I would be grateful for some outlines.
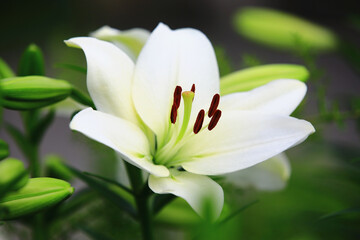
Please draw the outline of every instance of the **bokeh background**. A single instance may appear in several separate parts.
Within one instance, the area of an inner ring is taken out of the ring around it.
[[[143,0],[109,0],[97,1],[93,0],[13,1],[1,1],[0,28],[0,55],[15,71],[22,52],[30,43],[35,43],[41,47],[45,55],[47,76],[63,78],[80,86],[85,84],[85,76],[62,68],[56,64],[69,62],[85,66],[85,60],[81,52],[66,47],[63,40],[76,36],[85,36],[104,25],[124,30],[137,27],[153,30],[159,22],[164,22],[172,28],[191,27],[199,29],[204,32],[215,46],[220,46],[228,56],[233,68],[237,70],[249,66],[249,59],[255,59],[262,64],[273,63],[289,63],[304,64],[302,59],[288,52],[259,45],[237,34],[233,25],[233,15],[240,9],[247,6],[255,6],[268,7],[289,12],[330,28],[343,38],[360,48],[360,1],[319,1],[301,0],[293,1],[279,0],[275,1],[187,0]],[[227,195],[242,204],[255,200],[259,200],[231,221],[226,231],[229,239],[360,239],[360,164],[360,139],[356,119],[346,119],[342,127],[332,121],[315,123],[318,131],[310,140],[288,153],[292,166],[292,176],[286,189],[280,192],[261,193],[250,190],[232,191]],[[80,169],[106,171],[106,160],[102,159],[100,165],[98,148],[89,148],[85,138],[72,134],[68,127],[69,118],[59,116],[46,135],[41,147],[42,154],[57,153],[61,155],[72,165]],[[351,102],[354,98],[360,98],[360,76],[340,54],[333,52],[320,55],[317,59],[317,67],[325,72],[326,96],[329,101],[338,101],[341,109],[345,111],[350,108]],[[316,103],[317,97],[310,80],[306,106],[301,118],[310,118],[318,113]],[[12,157],[23,158],[10,137],[2,128],[1,137],[10,143]],[[16,111],[5,110],[4,120],[20,126],[20,119]],[[320,221],[321,217],[342,210],[348,210],[346,214],[342,214]],[[173,230],[180,239],[183,235]]]

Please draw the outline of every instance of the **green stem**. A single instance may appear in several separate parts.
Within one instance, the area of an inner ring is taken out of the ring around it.
[[[39,159],[38,146],[37,144],[29,143],[31,146],[27,157],[30,164],[30,171],[31,175],[33,178],[42,176],[41,175],[41,169]]]
[[[32,235],[33,233],[32,239],[35,240],[47,240],[47,227],[45,226],[44,217],[44,216],[41,212],[33,217],[33,228]]]
[[[126,162],[125,164],[130,182],[133,191],[138,212],[138,217],[140,222],[142,234],[142,240],[153,240],[152,222],[152,218],[151,213],[149,206],[149,191],[147,184],[144,185],[142,177],[142,173],[140,169]]]

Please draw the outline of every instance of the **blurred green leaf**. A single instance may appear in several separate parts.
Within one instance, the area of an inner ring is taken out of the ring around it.
[[[90,176],[98,179],[107,183],[109,183],[117,186],[121,188],[127,192],[131,194],[133,194],[133,191],[127,187],[120,183],[115,181],[96,174],[87,172],[82,172],[86,175],[89,175]]]
[[[155,215],[159,212],[168,204],[176,198],[176,196],[172,194],[158,194],[156,195],[155,195],[152,208],[153,208],[153,214]]]
[[[0,58],[0,79],[6,78],[10,78],[15,76],[14,72],[12,70],[2,58]]]
[[[131,216],[135,218],[137,214],[136,211],[132,205],[123,197],[117,192],[113,189],[111,188],[109,184],[106,184],[100,181],[88,176],[85,174],[75,169],[68,166],[67,166],[76,176],[86,183],[87,183],[89,187],[96,191],[100,194],[105,198],[110,201],[118,207],[126,212]]]
[[[74,190],[69,183],[62,180],[50,178],[33,178],[28,181],[26,185],[17,191],[14,191],[6,194],[0,201],[0,207],[5,208],[7,212],[2,216],[2,220],[8,220],[18,218],[30,214],[37,212],[43,209],[54,205],[62,201],[68,197],[72,194]]]
[[[234,72],[225,76],[221,78],[220,85],[220,89],[221,95],[224,95],[236,92],[243,91],[247,91],[252,89],[263,85],[273,80],[286,78],[291,79],[297,79],[305,82],[309,77],[309,73],[306,68],[300,65],[288,64],[270,64],[248,68]]]
[[[0,160],[1,160],[9,156],[9,147],[8,145],[4,140],[0,139]]]
[[[359,214],[360,212],[360,208],[358,207],[356,208],[350,208],[338,211],[324,215],[323,216],[319,218],[319,221],[327,220],[332,218],[342,216],[348,214],[356,213]]]
[[[87,69],[83,67],[72,64],[64,63],[59,63],[54,66],[60,68],[68,69],[78,72],[85,74],[87,73]]]
[[[234,26],[238,33],[250,39],[259,43],[280,49],[287,50],[297,51],[301,44],[309,47],[314,50],[325,51],[331,51],[336,49],[338,42],[337,36],[330,30],[301,18],[287,13],[271,9],[256,7],[246,7],[239,10],[234,16]]]
[[[113,240],[113,239],[106,236],[102,233],[97,231],[96,230],[86,226],[81,226],[80,228],[90,237],[92,238],[90,239],[97,240]]]
[[[60,156],[53,154],[51,155],[47,155],[45,158],[45,164],[46,168],[47,176],[58,178],[67,181],[69,181],[73,179],[73,175],[71,171],[66,167],[64,159],[63,160]]]
[[[247,204],[246,204],[230,214],[224,218],[219,221],[218,223],[219,225],[224,224],[235,217],[243,211],[255,204],[258,203],[258,200],[255,200],[251,202]]]
[[[221,76],[228,74],[233,71],[233,66],[232,68],[231,62],[227,54],[226,53],[225,49],[219,46],[215,46],[215,48],[214,48],[218,64],[220,75]]]
[[[18,74],[19,76],[38,75],[45,75],[45,71],[44,60],[43,55],[41,50],[38,46],[34,44],[30,44],[24,52],[20,60],[18,68]]]
[[[24,154],[24,155],[28,156],[30,154],[31,150],[31,146],[28,145],[28,141],[25,135],[18,129],[12,125],[11,124],[7,124],[5,127],[8,132],[12,137],[16,143],[17,145]]]
[[[87,96],[79,90],[75,88],[73,88],[71,92],[70,97],[77,102],[86,106],[92,107],[93,109],[97,109],[96,108],[93,102],[90,97]]]
[[[34,133],[31,137],[31,141],[33,141],[35,143],[40,143],[40,142],[44,135],[46,131],[49,127],[53,121],[55,116],[55,110],[51,109],[43,116],[42,116],[31,131],[33,133]]]

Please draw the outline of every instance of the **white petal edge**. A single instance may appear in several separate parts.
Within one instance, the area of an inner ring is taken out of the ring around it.
[[[121,157],[126,161],[156,176],[169,176],[169,172],[167,168],[163,166],[153,164],[151,160],[150,149],[148,141],[143,132],[134,124],[128,121],[102,112],[87,108],[75,115],[70,124],[70,128],[80,132],[90,138],[110,147],[120,153]]]
[[[97,109],[103,112],[117,116],[136,123],[136,112],[134,108],[131,95],[133,71],[134,71],[134,63],[125,53],[113,44],[108,42],[88,37],[77,37],[65,41],[67,45],[80,47],[84,51],[87,62],[87,87]]]
[[[212,131],[204,130],[187,141],[177,158],[184,160],[180,165],[188,171],[198,174],[213,175],[225,174],[247,168],[266,160],[305,140],[315,130],[309,122],[286,116],[279,115],[265,114],[253,111],[224,111],[218,124]]]
[[[211,44],[204,34],[197,30],[193,29],[181,29],[173,31],[167,26],[163,24],[159,24],[155,30],[153,31],[138,58],[134,78],[133,97],[136,108],[143,121],[157,134],[158,140],[169,127],[170,112],[173,101],[173,95],[176,85],[182,86],[183,91],[189,91],[194,83],[196,86],[196,92],[193,104],[192,119],[194,119],[201,108],[208,108],[213,95],[219,92],[219,74],[215,54]]]
[[[260,111],[264,113],[269,113],[285,115],[290,115],[300,103],[306,94],[307,88],[303,82],[292,79],[279,79],[247,92],[240,92],[226,95],[221,98],[220,109],[227,110],[245,110]]]
[[[235,186],[242,188],[254,188],[258,190],[265,191],[274,191],[281,190],[285,187],[287,182],[290,177],[291,169],[289,161],[285,153],[281,153],[265,161],[246,169],[231,173],[223,176],[226,182],[229,182]]]
[[[208,217],[212,220],[216,220],[219,217],[223,207],[224,201],[224,194],[221,186],[214,181],[210,177],[190,173],[188,172],[182,172],[175,170],[171,170],[171,176],[167,177],[158,177],[150,175],[148,184],[151,190],[159,194],[164,194],[168,193],[173,194],[186,200],[193,209],[202,217]]]

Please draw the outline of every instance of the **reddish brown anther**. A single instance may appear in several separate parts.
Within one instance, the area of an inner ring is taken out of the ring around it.
[[[177,106],[176,107],[176,109],[178,109],[180,105],[181,98],[182,88],[180,86],[176,86],[174,93],[174,100],[173,105]]]
[[[212,100],[208,113],[208,117],[212,117],[215,113],[219,104],[220,99],[220,95],[219,94],[215,94],[212,99]]]
[[[221,116],[221,112],[222,114],[221,110],[216,110],[212,117],[208,126],[208,130],[211,131],[217,124],[218,123]]]
[[[202,108],[202,110],[200,110],[197,116],[197,118],[194,125],[193,131],[196,135],[201,129],[203,124],[205,112]]]
[[[195,92],[195,84],[192,84],[191,90],[194,94]]]
[[[175,124],[177,116],[177,109],[178,107],[174,104],[173,104],[171,109],[171,113],[170,118],[172,124]]]

